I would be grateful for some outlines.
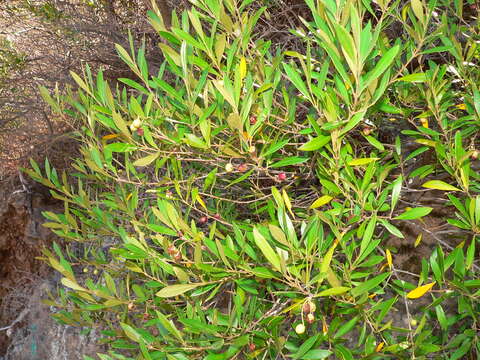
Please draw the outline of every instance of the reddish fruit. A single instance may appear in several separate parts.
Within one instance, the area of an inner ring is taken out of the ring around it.
[[[367,136],[371,134],[372,130],[372,128],[367,126],[365,127],[364,127],[362,131],[365,136]]]
[[[217,220],[221,220],[221,218],[220,214],[216,213],[217,214],[213,215],[213,218]]]
[[[182,258],[182,256],[180,252],[178,251],[173,257],[175,262],[177,262],[181,260]]]
[[[257,117],[253,115],[250,117],[250,123],[251,125],[255,125],[257,121]]]
[[[280,181],[285,181],[287,179],[287,175],[283,172],[282,172],[277,175],[277,179]]]
[[[174,245],[170,245],[167,250],[168,254],[173,255],[178,251]]]
[[[247,164],[243,163],[239,165],[238,164],[237,171],[242,172],[243,172],[247,171],[248,167]]]
[[[250,343],[249,345],[249,349],[250,351],[254,351],[256,349],[256,345],[254,343]]]
[[[309,303],[308,301],[304,303],[302,309],[305,314],[309,314],[311,312],[310,301]]]
[[[144,134],[144,130],[142,128],[138,128],[140,129],[137,129],[137,133],[139,136],[143,136]]]
[[[199,223],[202,224],[206,224],[208,222],[208,218],[205,216],[203,216],[199,218]]]
[[[477,160],[478,159],[480,155],[480,151],[476,150],[475,150],[471,153],[471,157],[473,160]]]

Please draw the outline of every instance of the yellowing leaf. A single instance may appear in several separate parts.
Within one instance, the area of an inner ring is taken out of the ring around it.
[[[426,139],[419,139],[415,140],[415,142],[425,145],[429,146],[434,147],[436,146],[436,142],[432,140]]]
[[[79,284],[72,280],[67,278],[62,278],[61,281],[61,283],[65,286],[70,288],[74,290],[88,292],[89,290],[79,285]]]
[[[370,163],[379,159],[380,158],[356,158],[358,159],[354,159],[348,162],[348,165],[353,166],[357,166],[366,165]]]
[[[196,197],[196,201],[198,201],[203,208],[207,211],[208,211],[208,210],[205,203],[201,197],[199,197],[201,196],[197,194]]]
[[[247,70],[247,65],[245,57],[242,56],[241,60],[240,61],[239,67],[240,75],[240,79],[243,80],[245,78]]]
[[[288,195],[284,189],[282,191],[282,196],[285,204],[288,210],[292,216],[292,217],[296,217],[295,216],[292,211],[292,206],[289,198]]]
[[[272,248],[268,242],[258,230],[256,227],[253,229],[253,233],[254,239],[258,247],[262,252],[267,260],[268,260],[275,270],[281,272],[280,258],[277,254]]]
[[[330,202],[330,201],[334,198],[328,195],[324,195],[314,201],[310,207],[310,209],[315,209],[320,207]]]
[[[119,134],[109,134],[104,136],[103,135],[102,140],[106,141],[112,139],[113,139],[120,136]]]
[[[411,6],[413,11],[415,15],[422,24],[424,21],[424,17],[423,4],[421,0],[411,0]]]
[[[146,166],[150,164],[158,158],[160,154],[160,152],[156,152],[158,153],[151,154],[145,157],[138,159],[135,161],[133,163],[134,166],[138,166],[141,167]]]
[[[380,342],[377,346],[375,350],[376,352],[380,352],[384,346],[385,343],[384,342]]]
[[[206,284],[202,283],[196,283],[194,284],[178,284],[167,286],[162,289],[156,293],[156,296],[164,298],[177,296],[182,294],[190,290],[192,290],[198,287]]]
[[[389,249],[387,249],[386,252],[386,256],[387,262],[391,270],[392,266],[392,255]]]
[[[412,299],[416,299],[421,297],[429,291],[436,283],[437,282],[434,282],[418,287],[407,294],[407,298]]]
[[[432,181],[428,181],[422,185],[422,187],[439,190],[450,191],[461,191],[460,189],[454,186],[439,180],[430,180]]]
[[[420,233],[417,237],[415,243],[414,242],[414,247],[417,247],[420,243],[422,240],[422,233]]]

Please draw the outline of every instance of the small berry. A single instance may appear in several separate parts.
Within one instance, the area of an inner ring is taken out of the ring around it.
[[[305,314],[307,314],[311,312],[311,308],[310,303],[309,301],[306,301],[303,305],[302,309]]]
[[[221,218],[220,214],[216,213],[217,214],[213,215],[213,218],[217,220],[221,220]]]
[[[253,146],[250,146],[248,151],[252,154],[256,152],[256,147],[252,145]]]
[[[480,156],[480,152],[479,150],[475,150],[471,153],[471,157],[473,160],[477,160]]]
[[[128,306],[128,310],[132,310],[134,308],[134,304],[133,303],[129,303]]]
[[[254,351],[256,347],[257,346],[253,343],[250,343],[249,345],[249,349],[250,351]]]
[[[311,313],[309,313],[306,317],[306,321],[310,324],[312,324],[314,322],[315,318],[313,314]]]
[[[167,252],[171,255],[172,255],[176,254],[178,250],[177,249],[174,245],[170,245],[167,250]]]
[[[413,327],[417,326],[418,323],[416,319],[412,319],[410,322],[411,326],[415,326]]]
[[[316,307],[315,303],[311,302],[310,305],[310,313],[314,313],[316,311]]]
[[[285,181],[287,179],[287,175],[283,172],[282,172],[277,175],[277,179],[280,181]]]
[[[298,324],[295,329],[295,332],[300,335],[304,333],[306,329],[304,325],[302,324]]]
[[[180,252],[178,251],[173,257],[175,262],[177,262],[181,260],[182,258],[182,256]]]
[[[88,271],[89,271],[87,267],[86,266],[83,270],[84,273],[88,273]]]
[[[253,115],[250,117],[250,123],[251,125],[255,125],[257,121],[257,117]]]
[[[133,127],[137,129],[142,125],[142,123],[140,119],[138,118],[134,120],[132,124]]]
[[[227,163],[225,167],[225,171],[228,173],[232,172],[234,169],[233,165],[231,163]]]
[[[97,269],[95,269],[93,273],[94,275],[98,275],[98,273],[99,273]]]
[[[137,130],[137,134],[140,136],[143,136],[144,134],[144,130],[142,128],[138,128]]]
[[[208,222],[208,218],[205,216],[203,216],[199,218],[199,223],[202,224],[206,224]]]
[[[244,163],[243,163],[239,165],[238,164],[237,171],[242,172],[243,172],[247,171],[248,167],[248,165]]]
[[[367,126],[365,126],[362,131],[362,133],[366,136],[370,135],[372,131],[372,128]]]

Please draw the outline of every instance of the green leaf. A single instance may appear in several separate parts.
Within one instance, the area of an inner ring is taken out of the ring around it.
[[[382,274],[377,276],[359,285],[351,290],[351,294],[353,297],[357,297],[363,294],[376,287],[391,275],[388,273],[384,273]]]
[[[304,144],[298,148],[298,150],[303,151],[313,151],[317,150],[321,148],[330,142],[330,136],[320,136],[318,137],[313,139]]]
[[[391,64],[398,53],[400,49],[400,45],[395,45],[385,53],[372,70],[365,75],[362,79],[361,92],[371,84],[372,80],[373,81],[382,75],[387,69]]]
[[[333,287],[322,291],[315,295],[315,297],[321,297],[338,295],[342,294],[350,290],[352,288],[347,287],[343,287],[339,286],[341,287]]]
[[[450,191],[461,191],[460,189],[454,186],[444,182],[440,180],[430,180],[432,181],[428,181],[422,185],[422,187],[439,190]]]
[[[320,336],[320,332],[319,334],[314,335],[308,339],[301,345],[296,353],[292,355],[292,359],[299,359],[304,355],[312,348]]]
[[[134,166],[140,166],[138,167],[146,166],[150,164],[158,158],[160,154],[160,152],[156,152],[156,153],[148,155],[148,156],[138,159],[135,161],[133,163]]]
[[[195,135],[193,134],[186,134],[185,137],[185,142],[189,145],[197,148],[204,149],[208,149],[208,145],[201,139]]]
[[[429,214],[433,209],[434,208],[426,207],[417,207],[419,208],[415,208],[407,210],[403,213],[394,218],[394,219],[399,220],[412,220],[420,218]]]
[[[299,359],[304,360],[320,360],[328,358],[332,353],[333,352],[329,350],[319,349],[313,349],[315,350],[310,350],[304,355]]]
[[[129,325],[122,322],[120,322],[120,325],[124,331],[128,338],[136,342],[139,342],[141,339],[141,335],[133,328]]]
[[[424,73],[413,73],[396,79],[396,81],[400,81],[416,83],[417,82],[421,83],[426,81],[426,74]]]
[[[299,157],[294,156],[292,157],[288,157],[275,163],[271,165],[272,168],[276,168],[280,167],[296,165],[302,163],[303,163],[309,160],[309,158]]]
[[[283,66],[287,75],[289,79],[302,94],[308,99],[310,98],[310,94],[305,84],[296,70],[292,68],[289,64],[285,63],[284,62]]]
[[[204,283],[196,283],[194,284],[180,284],[170,285],[165,287],[156,293],[156,296],[164,298],[177,296],[182,294],[190,290],[192,290],[200,286],[202,286],[206,284]]]
[[[280,260],[277,254],[256,227],[254,227],[253,232],[254,239],[258,247],[262,252],[266,258],[272,265],[274,269],[280,272],[281,272],[281,269]]]

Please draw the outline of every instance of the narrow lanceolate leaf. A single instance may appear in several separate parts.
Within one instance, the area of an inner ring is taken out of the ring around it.
[[[392,255],[389,249],[386,250],[386,254],[387,264],[388,264],[390,269],[392,269],[393,263],[392,259]]]
[[[430,180],[432,181],[428,181],[422,185],[422,187],[439,190],[450,191],[461,191],[460,189],[456,187],[442,181],[438,180]]]
[[[355,297],[359,296],[367,292],[381,284],[385,279],[387,279],[390,274],[388,273],[383,273],[359,285],[351,290],[351,294],[354,298]]]
[[[431,290],[431,289],[436,283],[437,282],[434,282],[418,287],[407,294],[407,298],[412,299],[416,299],[421,297]]]
[[[330,142],[330,136],[320,136],[318,137],[313,139],[302,145],[299,149],[301,151],[313,151],[317,150],[321,148]]]
[[[362,84],[361,89],[362,91],[370,85],[373,81],[381,76],[389,67],[398,53],[400,49],[400,45],[395,45],[385,53],[379,61],[371,71],[366,74],[364,78],[362,78]]]
[[[416,208],[410,209],[406,211],[393,219],[397,220],[412,220],[420,218],[429,214],[433,209],[434,208],[426,207],[418,207],[420,208]]]
[[[359,166],[366,165],[370,163],[379,159],[380,158],[356,158],[358,159],[354,159],[348,162],[348,165],[353,166]]]
[[[343,287],[339,286],[341,287],[333,287],[322,291],[315,295],[315,297],[318,297],[333,296],[342,294],[346,292],[351,289],[348,287]]]
[[[199,286],[205,285],[205,283],[197,283],[193,284],[178,284],[167,286],[162,289],[156,293],[156,296],[165,298],[170,297],[172,297],[180,295],[190,290],[192,290],[198,287]]]
[[[138,167],[146,166],[150,164],[158,158],[160,154],[160,152],[159,152],[152,154],[136,160],[133,164],[135,166],[140,166]]]
[[[327,204],[328,203],[334,198],[328,195],[324,195],[314,201],[310,207],[310,209],[315,209]]]
[[[281,271],[280,259],[279,258],[277,254],[270,245],[260,232],[259,232],[257,228],[253,228],[253,234],[255,242],[262,252],[267,260],[269,261],[275,270],[280,271]]]

